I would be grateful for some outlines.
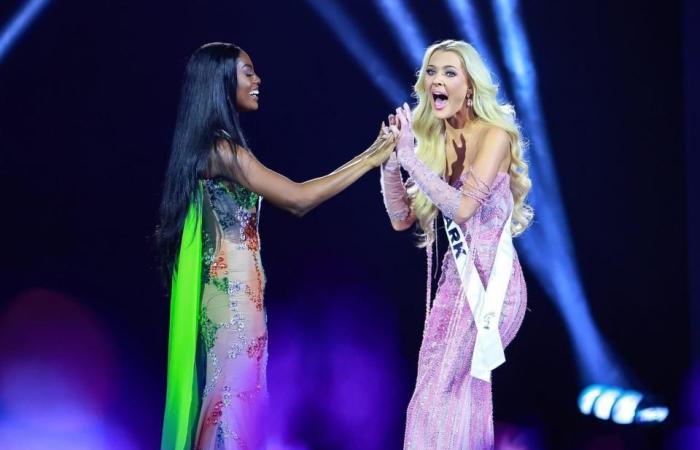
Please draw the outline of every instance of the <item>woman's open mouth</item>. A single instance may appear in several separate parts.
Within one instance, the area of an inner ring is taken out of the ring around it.
[[[441,110],[445,108],[447,104],[448,100],[448,97],[446,93],[442,92],[434,92],[432,93],[433,99],[433,103],[436,110]]]

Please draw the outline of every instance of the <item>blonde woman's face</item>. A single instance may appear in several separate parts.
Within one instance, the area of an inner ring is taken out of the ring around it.
[[[424,73],[424,89],[430,100],[433,113],[437,119],[449,119],[461,111],[466,111],[466,99],[468,88],[468,78],[462,65],[461,59],[455,52],[438,50],[432,54]]]

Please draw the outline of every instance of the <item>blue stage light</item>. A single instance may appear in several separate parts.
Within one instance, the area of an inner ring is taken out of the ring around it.
[[[641,393],[634,391],[626,391],[617,400],[612,410],[612,421],[619,424],[630,424],[634,422],[638,406],[643,398]]]
[[[402,0],[379,0],[379,6],[383,16],[390,25],[396,37],[400,47],[410,59],[413,65],[417,68],[421,66],[423,55],[428,42],[413,15]]]
[[[636,415],[636,421],[639,423],[660,423],[666,420],[669,414],[669,408],[661,406],[655,407],[650,407],[639,410]]]
[[[51,0],[30,0],[10,21],[6,27],[0,31],[0,61],[1,61],[19,37],[49,2]]]
[[[363,36],[357,27],[335,1],[329,0],[307,0],[308,4],[329,24],[331,29],[345,47],[355,58],[378,89],[387,99],[391,105],[399,105],[410,98],[410,91],[401,87],[395,78],[391,76],[391,72],[385,64],[384,59],[377,54],[372,46]]]
[[[622,425],[636,423],[659,423],[664,421],[669,413],[669,408],[649,399],[649,396],[633,390],[624,390],[618,387],[603,385],[591,385],[581,392],[578,399],[579,409],[584,415],[593,415],[602,420],[609,420]]]
[[[555,168],[537,87],[537,77],[524,27],[519,16],[517,0],[491,0],[505,64],[510,74],[511,84],[525,134],[530,141],[530,175],[533,182],[531,200],[536,212],[536,219],[529,230],[519,242],[526,261],[547,293],[556,303],[567,325],[576,351],[581,374],[584,382],[602,382],[616,384],[626,384],[623,374],[603,340],[592,318],[583,286],[580,278]]]
[[[601,394],[605,387],[602,385],[592,385],[583,390],[580,395],[578,403],[580,411],[585,415],[589,415],[592,411],[593,406],[595,402]]]
[[[464,37],[479,53],[491,69],[497,75],[496,60],[493,55],[481,29],[481,25],[482,21],[478,13],[471,0],[446,0],[446,3],[451,13],[456,26],[460,31]],[[496,76],[497,80],[501,78]]]
[[[593,405],[593,414],[598,418],[602,420],[608,420],[611,415],[613,406],[622,393],[622,389],[612,388],[608,388],[603,391]]]

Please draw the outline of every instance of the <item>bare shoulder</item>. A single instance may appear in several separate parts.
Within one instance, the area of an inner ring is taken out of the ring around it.
[[[240,145],[233,143],[226,139],[219,139],[216,144],[216,151],[226,163],[238,165],[250,163],[254,158],[252,152],[248,149]]]
[[[246,151],[248,150],[241,146],[226,139],[220,138],[216,142],[216,150],[222,154],[226,154],[238,156],[239,152]]]
[[[486,160],[498,165],[501,171],[508,170],[508,165],[510,162],[510,156],[511,138],[507,131],[502,128],[495,125],[486,124],[480,132],[476,152],[476,158]]]
[[[507,131],[500,127],[489,124],[485,124],[479,134],[477,149],[477,154],[487,154],[491,157],[496,158],[504,158],[510,153],[511,141],[511,136]]]

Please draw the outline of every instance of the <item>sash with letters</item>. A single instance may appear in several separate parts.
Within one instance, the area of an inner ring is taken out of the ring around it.
[[[474,265],[473,258],[469,259],[469,249],[463,233],[459,225],[443,215],[449,246],[454,258],[461,282],[461,293],[466,295],[477,329],[477,335],[471,365],[471,375],[479,379],[489,382],[491,371],[506,361],[498,327],[502,309],[512,272],[512,267],[515,251],[512,243],[511,226],[512,212],[505,223],[500,237],[494,262],[486,289],[485,288]]]

